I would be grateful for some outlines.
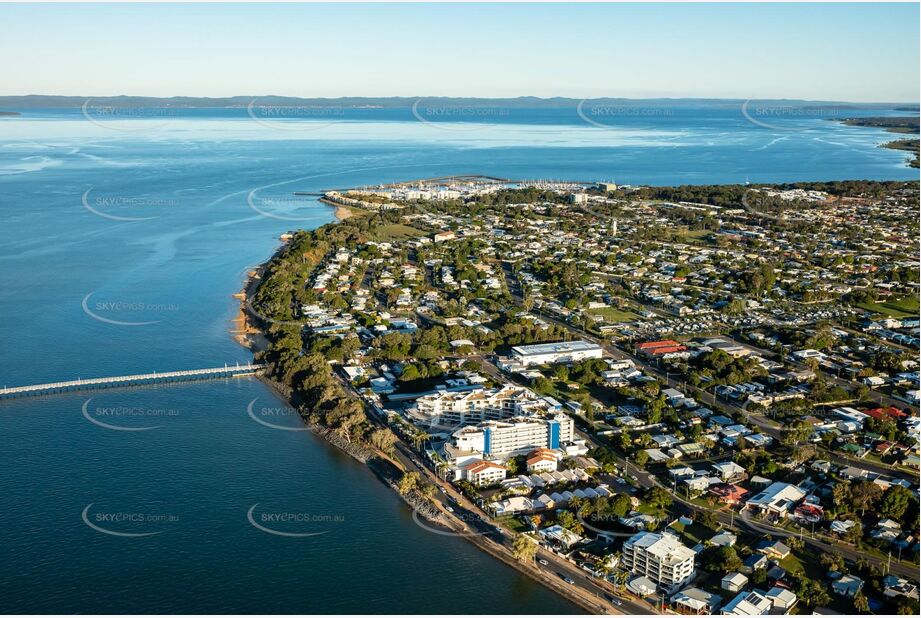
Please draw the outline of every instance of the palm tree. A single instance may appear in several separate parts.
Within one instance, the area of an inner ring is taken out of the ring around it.
[[[412,435],[411,438],[413,445],[417,450],[420,449],[421,445],[427,441],[432,437],[424,431],[419,430]]]

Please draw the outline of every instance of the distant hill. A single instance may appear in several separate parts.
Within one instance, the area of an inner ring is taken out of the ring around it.
[[[261,106],[331,106],[355,108],[408,108],[421,101],[428,105],[437,104],[457,106],[519,108],[570,108],[582,101],[576,98],[556,97],[546,98],[527,96],[512,98],[478,98],[423,96],[403,97],[367,97],[305,98],[268,95],[264,96],[249,95],[217,98],[180,96],[174,97],[105,96],[99,97],[42,95],[26,95],[22,96],[0,96],[0,107],[20,109],[78,108],[91,99],[93,106],[109,106],[119,108],[244,108],[255,100]],[[584,100],[596,105],[614,105],[631,106],[652,104],[663,107],[692,104],[709,105],[740,106],[744,99],[708,99],[674,98],[640,99],[614,98],[594,98]],[[904,108],[908,103],[866,104],[778,99],[758,103],[810,107],[834,104],[837,108],[874,108],[891,110],[897,105]]]

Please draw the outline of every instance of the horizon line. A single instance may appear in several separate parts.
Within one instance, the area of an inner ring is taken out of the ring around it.
[[[733,102],[756,101],[790,101],[808,103],[839,103],[857,105],[921,105],[921,100],[891,101],[869,101],[834,99],[818,99],[787,97],[768,98],[762,97],[653,96],[645,97],[603,96],[582,97],[562,95],[546,96],[527,95],[501,96],[416,95],[359,95],[313,96],[270,94],[243,94],[216,96],[179,94],[167,95],[101,94],[91,95],[69,94],[31,94],[0,94],[0,99],[36,98],[83,99],[103,99],[126,98],[167,100],[176,99],[222,100],[229,99],[252,99],[267,98],[305,100],[332,100],[357,99],[390,100],[417,100],[436,99],[490,101],[514,101],[528,99],[544,102],[565,101],[589,101],[608,100],[631,101],[718,101]]]

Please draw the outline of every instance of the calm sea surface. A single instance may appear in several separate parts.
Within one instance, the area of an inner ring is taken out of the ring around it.
[[[415,110],[304,111],[282,120],[268,110],[150,110],[128,114],[103,109],[32,111],[0,120],[0,385],[217,366],[251,359],[228,335],[246,269],[270,257],[282,232],[331,222],[331,209],[294,193],[425,177],[467,174],[667,184],[918,178],[904,163],[905,154],[877,147],[894,136],[879,130],[844,127],[811,112],[742,115],[737,104],[675,106],[669,109],[495,110]],[[407,508],[363,467],[303,431],[271,430],[246,414],[251,405],[277,424],[299,429],[298,421],[257,380],[237,379],[181,385],[112,390],[0,402],[0,612],[162,613],[255,612],[268,613],[429,612],[576,613],[578,609],[458,539],[429,533],[414,524]],[[251,521],[273,530],[313,536],[282,536],[259,530]],[[881,113],[848,109],[831,117]]]

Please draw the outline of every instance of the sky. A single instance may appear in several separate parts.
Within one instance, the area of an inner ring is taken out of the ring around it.
[[[148,96],[186,96],[281,95],[311,97],[363,96],[602,97],[786,98],[867,102],[916,102],[919,98],[919,3],[855,4],[267,4],[56,5],[0,3],[0,95],[51,94],[81,96],[129,95]]]

